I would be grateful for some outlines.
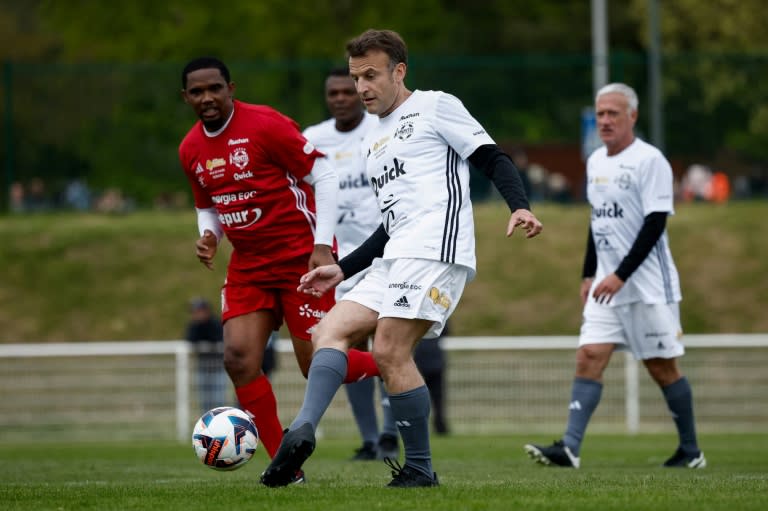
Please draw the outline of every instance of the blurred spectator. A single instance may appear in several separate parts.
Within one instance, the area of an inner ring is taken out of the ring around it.
[[[548,186],[547,182],[549,173],[543,166],[534,163],[529,165],[527,172],[531,192],[528,197],[531,202],[541,201],[546,199],[548,195]]]
[[[183,193],[173,192],[161,192],[153,199],[153,205],[155,209],[168,210],[173,210],[186,208],[189,206],[187,196]]]
[[[520,174],[521,179],[523,183],[525,193],[529,200],[532,200],[531,195],[532,194],[531,183],[528,174],[528,170],[529,162],[527,154],[523,148],[517,147],[512,152],[511,157]]]
[[[709,193],[707,198],[713,202],[722,203],[727,201],[730,196],[730,184],[728,176],[723,171],[717,171],[713,173],[710,185]]]
[[[106,189],[100,197],[96,201],[95,208],[98,212],[105,213],[124,213],[133,210],[134,208],[133,202],[129,199],[125,198],[121,190],[114,187]]]
[[[548,190],[548,198],[553,201],[559,203],[570,203],[572,198],[569,186],[566,177],[562,174],[558,172],[554,172],[549,175],[547,180]]]
[[[45,183],[41,178],[37,177],[31,179],[27,188],[25,204],[25,210],[32,212],[40,212],[49,210],[52,205],[47,194]]]
[[[706,166],[698,164],[692,164],[687,170],[682,180],[682,199],[686,201],[699,201],[706,200],[709,193],[709,189],[712,176],[711,170]]]
[[[750,198],[752,194],[751,185],[749,178],[742,174],[735,177],[733,181],[733,195],[734,199],[745,199]]]
[[[209,302],[201,297],[191,300],[189,307],[190,317],[186,327],[185,339],[193,344],[196,355],[197,363],[195,370],[196,380],[196,385],[201,413],[216,407],[227,405],[228,401],[227,396],[228,380],[223,361],[223,327],[220,319],[213,311]]]
[[[64,191],[64,202],[66,207],[80,211],[86,211],[90,209],[91,205],[91,191],[85,182],[80,179],[74,179],[68,183]]]
[[[720,203],[725,202],[729,199],[731,192],[731,187],[729,177],[722,171],[713,172],[709,167],[698,164],[693,164],[687,170],[683,178],[681,186],[682,199],[688,201],[707,201]]]
[[[9,208],[11,213],[19,213],[25,211],[25,192],[23,184],[17,181],[12,183],[10,186],[9,195]]]

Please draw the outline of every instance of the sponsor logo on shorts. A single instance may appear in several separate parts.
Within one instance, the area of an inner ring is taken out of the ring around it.
[[[391,283],[388,284],[389,289],[403,289],[418,290],[422,289],[422,286],[418,284],[411,284],[406,281],[405,282]]]
[[[310,305],[306,303],[299,307],[299,316],[306,317],[310,317],[318,319],[321,319],[327,314],[326,311],[316,310],[310,307]]]
[[[409,308],[410,308],[410,305],[405,295],[404,295],[392,304],[396,307]]]
[[[428,295],[431,301],[437,305],[444,307],[445,309],[449,309],[452,303],[449,297],[443,292],[441,292],[437,287],[432,287],[429,291]]]

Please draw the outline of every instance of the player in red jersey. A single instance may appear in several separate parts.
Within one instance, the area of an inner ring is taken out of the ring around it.
[[[282,427],[278,419],[276,400],[269,381],[261,370],[264,350],[271,333],[285,321],[301,371],[306,376],[312,356],[311,330],[335,303],[332,296],[316,298],[296,291],[299,279],[309,269],[334,262],[333,234],[336,218],[337,176],[324,155],[303,137],[294,121],[270,107],[245,103],[233,99],[234,87],[227,68],[219,59],[204,57],[189,61],[182,73],[182,95],[200,119],[185,136],[179,148],[180,161],[193,191],[200,236],[196,243],[196,256],[206,266],[211,269],[219,242],[225,234],[233,248],[222,293],[222,318],[224,322],[224,363],[240,403],[252,416],[266,450],[273,458],[282,438]],[[378,375],[378,370],[369,353],[357,352],[344,381]]]

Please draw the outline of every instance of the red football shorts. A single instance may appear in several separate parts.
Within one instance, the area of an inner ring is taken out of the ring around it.
[[[307,258],[301,258],[271,266],[267,269],[238,270],[229,266],[225,283],[222,287],[222,319],[225,323],[228,319],[259,310],[272,310],[279,328],[284,321],[292,336],[310,341],[313,328],[327,313],[335,303],[334,292],[329,292],[318,298],[308,294],[301,293],[296,290],[300,277],[308,271]]]

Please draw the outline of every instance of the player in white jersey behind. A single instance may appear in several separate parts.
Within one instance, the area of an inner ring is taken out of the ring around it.
[[[303,133],[305,137],[329,157],[339,177],[338,210],[339,214],[335,232],[340,259],[352,252],[374,232],[382,221],[375,196],[365,173],[365,163],[361,150],[364,137],[377,122],[376,117],[366,112],[347,68],[339,68],[330,71],[325,82],[325,99],[331,118],[306,128]],[[356,451],[352,459],[362,461],[398,457],[398,432],[391,411],[389,401],[380,379],[369,378],[344,386],[363,443]],[[336,286],[335,295],[337,302],[365,275],[364,271]],[[377,383],[381,397],[382,413],[381,434],[374,402]],[[366,346],[357,345],[359,350],[367,350]],[[368,344],[367,338],[361,343]]]
[[[323,318],[313,333],[314,352],[303,404],[261,480],[266,486],[284,486],[315,449],[315,428],[337,392],[347,368],[347,350],[361,337],[375,332],[372,352],[388,390],[392,409],[404,447],[404,465],[387,459],[393,477],[388,486],[401,488],[438,486],[438,478],[433,470],[429,437],[430,396],[411,354],[419,339],[439,335],[475,272],[474,227],[469,191],[469,161],[493,181],[512,211],[505,233],[510,237],[519,226],[530,239],[543,230],[540,222],[530,211],[518,170],[456,97],[440,91],[410,91],[405,85],[408,49],[398,33],[387,30],[369,30],[347,43],[350,73],[369,113],[378,115],[378,124],[369,132],[363,145],[367,174],[377,198],[383,223],[359,248],[336,264],[317,268],[302,277],[299,290],[318,296],[370,266],[362,280]]]
[[[673,214],[673,177],[670,164],[657,148],[635,137],[634,128],[638,113],[638,100],[635,91],[625,84],[613,83],[601,88],[596,95],[595,104],[598,130],[604,146],[596,150],[587,160],[587,197],[591,207],[591,219],[580,294],[584,309],[567,425],[563,438],[548,446],[526,444],[525,451],[535,460],[543,464],[577,468],[580,464],[580,448],[589,421],[601,398],[603,373],[616,349],[630,350],[636,358],[642,360],[650,375],[661,389],[678,431],[679,443],[676,451],[662,466],[669,467],[705,468],[706,460],[697,443],[691,387],[678,368],[677,359],[684,354],[679,316],[680,286],[678,275],[670,250],[666,229],[667,216]]]

